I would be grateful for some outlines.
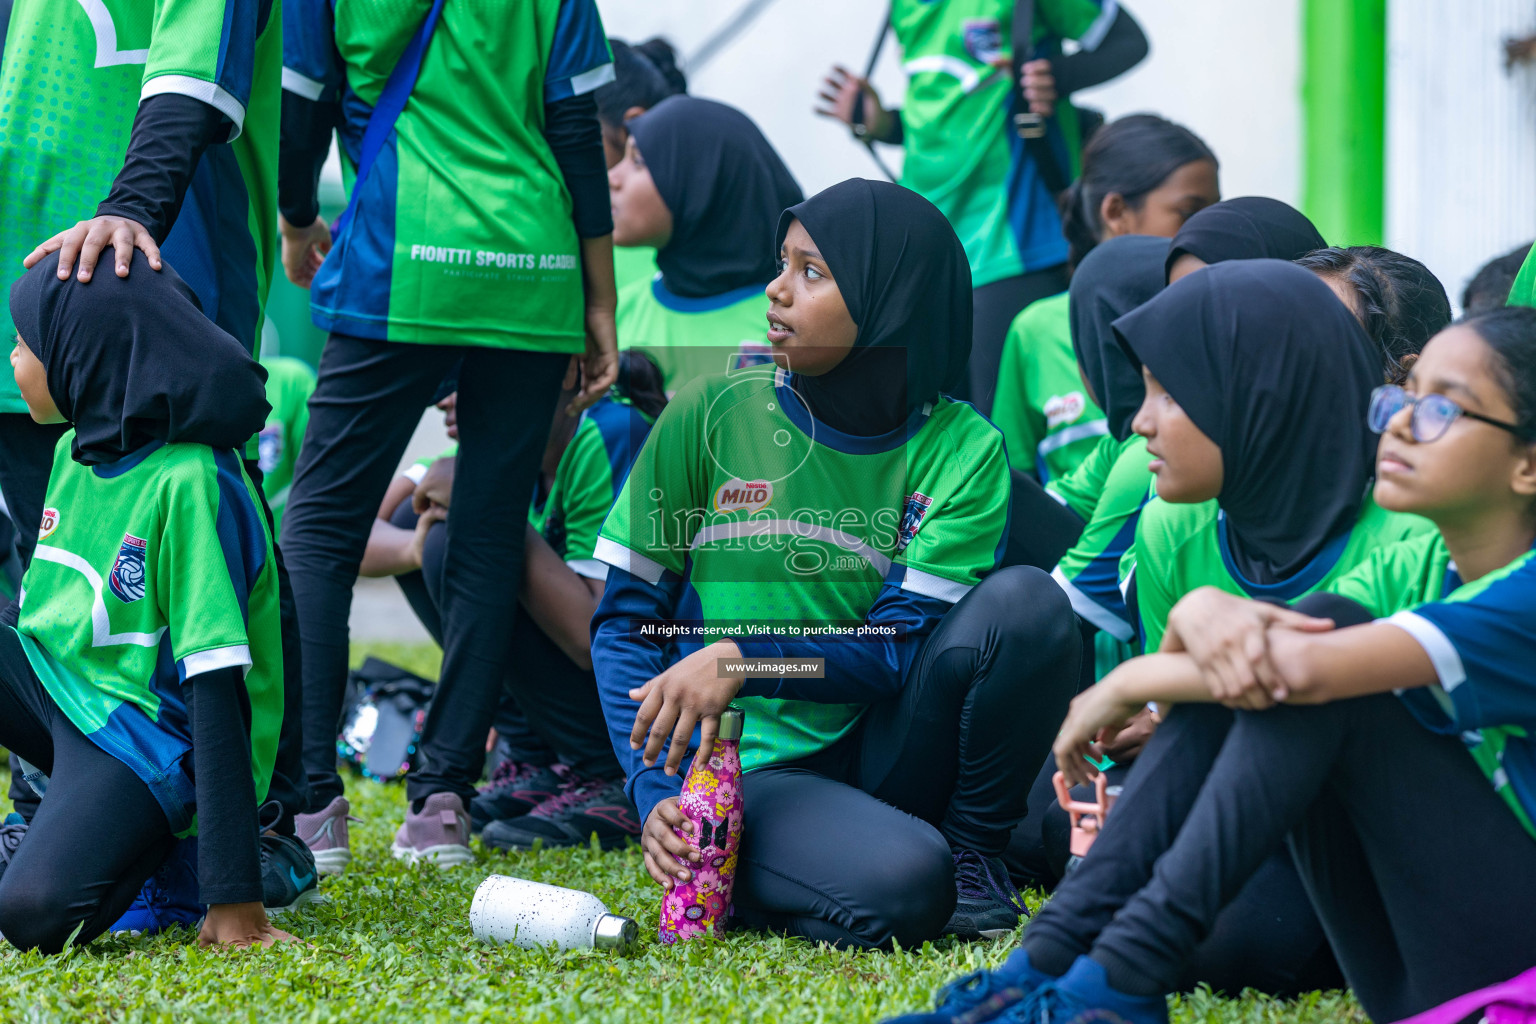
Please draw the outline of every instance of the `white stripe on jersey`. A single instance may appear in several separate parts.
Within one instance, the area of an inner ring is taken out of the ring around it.
[[[325,87],[323,83],[307,76],[290,67],[284,66],[281,75],[281,85],[282,89],[312,101],[318,101],[324,93]]]
[[[184,680],[190,680],[195,676],[229,667],[247,667],[253,664],[248,645],[233,645],[194,653],[179,660]]]
[[[600,581],[606,580],[608,573],[608,566],[596,558],[590,559],[567,559],[566,563],[574,572],[583,577]]]
[[[233,142],[242,132],[246,108],[232,94],[216,84],[185,75],[166,74],[158,76],[145,82],[141,90],[141,102],[155,95],[174,93],[185,95],[211,105],[231,120],[233,128],[227,142]]]
[[[102,595],[103,579],[88,562],[74,553],[51,545],[38,544],[34,552],[34,558],[55,563],[76,570],[85,576],[93,591],[92,620],[93,631],[92,646],[97,647],[126,644],[147,647],[156,647],[167,629],[164,625],[153,633],[129,632],[118,634],[111,633],[110,619]]]
[[[665,570],[664,566],[647,556],[619,544],[605,537],[599,537],[595,546],[594,555],[596,559],[627,572],[653,585],[658,585]]]
[[[1384,620],[1406,631],[1422,646],[1434,666],[1442,688],[1448,693],[1467,680],[1465,669],[1459,654],[1450,639],[1431,621],[1410,611],[1401,611]]]
[[[1134,639],[1135,633],[1133,626],[1096,602],[1072,583],[1058,566],[1052,571],[1051,576],[1067,595],[1075,613],[1099,629],[1120,641],[1128,643]]]
[[[615,80],[616,76],[614,64],[611,62],[572,77],[570,83],[574,96],[579,96],[592,91]]]
[[[907,566],[904,571],[900,589],[953,604],[956,603],[972,589],[971,585],[957,582]]]
[[[778,519],[754,520],[729,522],[701,529],[690,542],[690,550],[695,550],[702,545],[720,540],[741,539],[752,537],[785,535],[823,541],[864,558],[881,577],[890,571],[891,560],[854,535],[828,527],[799,520]]]

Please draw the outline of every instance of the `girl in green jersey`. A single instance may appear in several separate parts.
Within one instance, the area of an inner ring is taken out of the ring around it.
[[[1194,213],[1220,200],[1217,158],[1190,130],[1153,115],[1131,115],[1102,128],[1083,151],[1082,172],[1063,202],[1063,230],[1071,246],[1069,264],[1074,267],[1099,243],[1122,234],[1172,237]],[[1011,469],[1043,481],[1064,476],[1090,454],[1106,430],[1104,414],[1085,392],[1072,351],[1067,291],[1032,303],[1013,322],[1004,343],[991,417],[1007,441]]]
[[[772,234],[779,212],[801,200],[801,190],[778,154],[749,117],[724,103],[687,96],[673,96],[628,122],[627,156],[608,172],[617,246],[654,246],[659,272],[650,280],[631,282],[619,296],[617,318],[622,346],[641,348],[662,367],[669,395],[696,377],[769,360],[764,286],[773,278]]]
[[[1065,772],[1081,780],[1095,737],[1147,700],[1174,703],[1089,857],[1032,924],[1018,966],[1050,976],[1070,968],[1032,1020],[1064,1021],[1091,1008],[1114,1009],[1127,1021],[1165,1020],[1162,997],[1188,951],[1254,867],[1283,842],[1289,847],[1350,984],[1373,1020],[1395,1020],[1527,969],[1536,940],[1536,690],[1530,679],[1536,629],[1536,312],[1510,308],[1474,318],[1438,334],[1409,372],[1405,387],[1381,386],[1370,403],[1369,425],[1383,434],[1376,452],[1375,496],[1381,507],[1426,516],[1439,530],[1379,550],[1330,589],[1287,611],[1207,589],[1191,595],[1170,615],[1164,652],[1127,663],[1075,702],[1055,749]]]
[[[102,273],[88,282],[58,279],[59,255],[46,256],[11,287],[10,311],[18,332],[11,360],[20,393],[38,423],[70,423],[56,450],[35,555],[23,580],[23,595],[0,622],[0,743],[41,771],[43,799],[21,842],[0,862],[0,932],[16,947],[56,953],[72,941],[85,943],[113,926],[161,864],[186,855],[177,838],[196,834],[196,894],[174,896],[209,905],[199,936],[202,944],[266,945],[289,936],[271,927],[265,914],[257,804],[269,794],[283,708],[282,650],[273,546],[256,490],[236,453],[265,421],[264,373],[239,342],[201,315],[195,295],[168,264],[157,272],[135,251],[132,280]]]

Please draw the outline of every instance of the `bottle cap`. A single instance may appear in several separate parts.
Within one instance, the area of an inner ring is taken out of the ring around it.
[[[741,739],[744,726],[744,712],[735,708],[727,708],[720,716],[719,730],[717,736],[721,740],[737,741]]]
[[[638,939],[638,925],[633,919],[613,914],[603,914],[595,923],[593,935],[593,946],[597,949],[612,950],[622,953],[627,951]]]

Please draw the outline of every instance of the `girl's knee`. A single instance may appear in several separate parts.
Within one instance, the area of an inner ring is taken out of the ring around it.
[[[902,843],[885,845],[880,871],[867,873],[865,887],[848,927],[849,932],[868,946],[886,948],[894,942],[907,949],[939,937],[954,911],[956,897],[953,858],[948,844],[935,829],[927,828],[904,839]]]
[[[68,894],[49,891],[49,886],[12,884],[0,889],[0,935],[19,950],[53,954],[61,951],[74,930],[76,922],[68,920],[64,912],[68,905]]]

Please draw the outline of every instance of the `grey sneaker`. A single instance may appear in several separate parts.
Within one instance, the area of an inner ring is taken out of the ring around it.
[[[295,832],[313,854],[316,867],[321,875],[341,875],[351,860],[347,822],[358,819],[351,818],[349,804],[344,796],[334,797],[320,812],[295,815]]]
[[[445,869],[472,862],[474,856],[468,844],[471,833],[471,819],[461,797],[454,793],[438,792],[427,797],[420,812],[408,810],[405,821],[397,833],[392,849],[393,857],[414,862],[427,861]]]

